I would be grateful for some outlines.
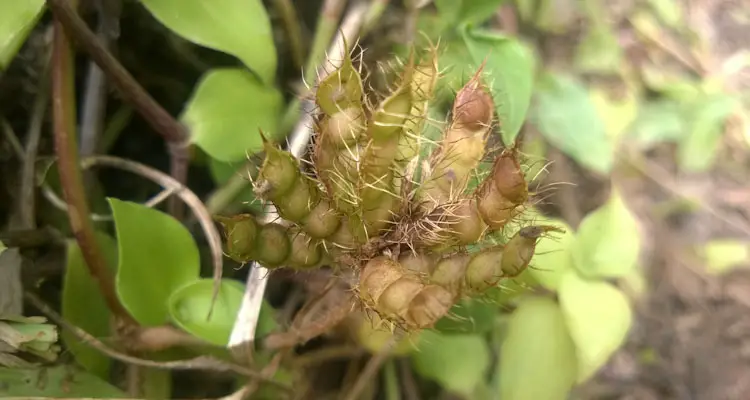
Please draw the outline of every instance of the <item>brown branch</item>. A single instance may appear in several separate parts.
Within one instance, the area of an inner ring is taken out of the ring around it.
[[[60,21],[56,19],[54,26],[52,65],[52,95],[55,148],[58,159],[60,180],[64,196],[68,205],[68,213],[71,229],[80,247],[91,276],[96,280],[110,310],[119,318],[131,324],[138,324],[120,302],[116,294],[114,283],[105,259],[97,243],[93,226],[89,218],[90,210],[85,195],[79,163],[76,136],[74,73],[74,61],[70,46]]]
[[[47,0],[47,4],[54,14],[56,23],[70,35],[79,46],[83,48],[102,70],[127,101],[134,106],[154,130],[160,134],[168,143],[171,159],[171,176],[183,184],[186,180],[189,156],[187,147],[188,137],[186,129],[145,91],[145,90],[134,78],[107,50],[96,35],[77,14],[74,8],[69,0]],[[175,216],[182,214],[178,207],[179,202],[173,200],[171,204],[172,212]]]
[[[28,291],[23,295],[33,306],[37,308],[54,322],[69,331],[81,341],[108,356],[122,362],[152,368],[179,370],[210,370],[220,372],[231,372],[265,382],[287,392],[293,391],[289,386],[266,377],[260,372],[238,365],[207,356],[199,356],[192,359],[162,362],[138,358],[122,353],[109,347],[99,340],[82,329],[70,323],[63,318],[36,295]]]

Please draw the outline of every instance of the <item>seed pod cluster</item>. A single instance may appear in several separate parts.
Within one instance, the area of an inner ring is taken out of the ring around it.
[[[537,241],[553,228],[542,226],[525,226],[502,245],[481,246],[488,235],[500,232],[523,211],[531,196],[515,147],[503,149],[475,191],[468,184],[487,155],[487,142],[495,127],[495,107],[491,92],[482,81],[482,68],[457,92],[449,117],[436,148],[426,157],[421,152],[423,127],[439,75],[436,48],[418,58],[413,52],[392,89],[375,101],[368,100],[362,75],[349,55],[338,68],[322,80],[315,91],[316,109],[310,168],[305,168],[290,153],[266,141],[265,158],[254,184],[255,193],[264,200],[273,203],[287,225],[258,223],[249,215],[221,218],[227,238],[227,255],[240,262],[254,260],[270,267],[312,268],[323,265],[352,269],[359,274],[356,287],[360,303],[386,321],[413,330],[429,327],[446,314],[461,297],[477,295],[523,272],[532,259]],[[477,244],[483,250],[468,252],[467,246]],[[415,164],[420,166],[421,173],[414,177]]]

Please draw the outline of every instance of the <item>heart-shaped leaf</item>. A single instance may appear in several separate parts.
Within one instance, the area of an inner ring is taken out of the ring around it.
[[[521,128],[526,118],[532,95],[536,63],[533,52],[530,47],[514,38],[477,29],[463,28],[462,35],[474,63],[479,64],[486,61],[484,69],[484,76],[491,80],[493,96],[500,124],[501,135],[504,143],[509,145],[513,143]]]
[[[212,157],[220,161],[231,162],[244,159],[250,154],[254,154],[262,149],[262,141],[259,130],[272,139],[278,138],[282,135],[277,130],[282,109],[283,98],[276,88],[264,85],[245,69],[213,69],[204,75],[198,84],[181,117],[189,129],[191,141],[201,148]]]
[[[422,332],[417,350],[411,354],[416,371],[422,376],[437,381],[444,389],[466,396],[470,396],[476,387],[484,380],[484,376],[490,364],[489,349],[485,340],[481,335],[471,334],[454,334],[448,335],[429,330]]]
[[[482,334],[491,330],[494,325],[494,318],[498,311],[498,306],[488,301],[482,301],[478,299],[466,299],[453,306],[449,314],[438,321],[434,328],[444,334],[473,333]]]
[[[110,323],[111,313],[102,295],[98,284],[91,276],[77,241],[70,239],[67,245],[67,260],[62,290],[62,314],[65,319],[95,337],[103,338],[111,335]],[[109,379],[109,372],[111,364],[111,359],[99,351],[82,342],[74,335],[66,330],[62,330],[61,338],[78,363],[91,373],[103,379]],[[112,237],[104,233],[96,232],[97,242],[113,275],[115,274],[118,260],[117,251],[117,243]]]
[[[108,198],[113,213],[117,235],[119,259],[116,281],[117,293],[124,306],[140,324],[147,326],[164,325],[169,319],[168,300],[171,294],[186,284],[199,278],[200,259],[197,246],[189,231],[177,220],[167,214],[136,203]]]
[[[576,380],[577,370],[577,363],[575,346],[566,326],[564,316],[558,304],[549,298],[535,297],[527,297],[522,300],[508,321],[507,334],[502,344],[498,371],[500,398],[507,400],[543,399],[548,400],[566,400]]]
[[[578,365],[578,376],[577,380],[580,384],[588,379],[607,362],[611,355],[622,345],[631,326],[633,317],[629,302],[626,297],[619,289],[604,281],[591,281],[582,279],[575,271],[571,271],[562,278],[559,290],[559,301],[565,316],[567,326],[576,346]]]
[[[277,63],[277,56],[272,34],[271,24],[262,0],[216,0],[209,2],[202,0],[141,0],[141,2],[156,19],[180,36],[196,44],[236,56],[249,68],[259,75],[265,83],[270,84],[275,78]]]
[[[0,71],[6,70],[13,59],[40,17],[44,9],[45,0],[24,0],[22,1],[5,1],[0,7]]]
[[[180,288],[172,294],[169,300],[169,309],[171,318],[179,327],[197,337],[219,346],[227,345],[235,319],[240,308],[244,292],[236,285],[223,280],[210,319],[207,318],[211,305],[214,287],[213,280],[208,278],[194,281]]]
[[[526,269],[533,279],[545,288],[553,291],[558,289],[561,278],[566,272],[573,269],[572,246],[574,242],[575,234],[574,230],[565,222],[559,219],[551,218],[542,216],[536,219],[536,224],[545,225],[551,225],[561,229],[565,232],[553,232],[540,239],[537,244],[530,268]]]
[[[641,239],[638,223],[635,217],[625,204],[618,190],[613,189],[607,202],[603,205],[586,216],[580,224],[576,239],[573,245],[573,258],[576,268],[585,276],[593,278],[601,277],[614,278],[625,276],[636,266],[639,258],[641,246]]]
[[[613,162],[613,147],[612,140],[607,135],[605,126],[589,96],[588,92],[581,82],[570,76],[546,73],[537,85],[536,104],[532,112],[533,121],[541,133],[546,137],[549,142],[564,152],[581,165],[601,174],[606,174],[611,170]]]

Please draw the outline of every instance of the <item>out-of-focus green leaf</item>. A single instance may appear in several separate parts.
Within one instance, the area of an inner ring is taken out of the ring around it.
[[[578,373],[577,380],[580,384],[588,379],[600,368],[604,365],[611,356],[623,343],[630,329],[633,317],[630,305],[624,294],[618,289],[607,282],[587,280],[580,277],[575,271],[571,271],[563,277],[559,290],[559,299],[571,337],[576,345],[576,349],[578,364]]]
[[[494,318],[498,311],[498,306],[488,301],[481,301],[478,299],[466,299],[453,306],[449,314],[438,321],[435,325],[435,329],[445,334],[470,333],[475,333],[480,334],[491,330],[494,325]]]
[[[435,331],[428,330],[422,332],[417,351],[413,352],[411,356],[416,370],[421,376],[436,381],[445,389],[465,396],[470,396],[478,385],[484,380],[484,376],[490,365],[490,351],[485,340],[481,335],[469,334],[442,334]]]
[[[684,25],[684,18],[680,3],[674,0],[648,0],[649,5],[654,11],[660,20],[669,27],[676,29],[682,28]]]
[[[639,108],[637,117],[629,129],[628,137],[629,143],[635,143],[637,147],[646,149],[656,144],[667,142],[679,142],[683,137],[687,136],[688,132],[682,106],[673,100],[656,100],[642,104]]]
[[[639,257],[641,246],[640,232],[637,220],[633,214],[627,207],[618,190],[613,188],[610,197],[606,203],[586,216],[579,226],[572,253],[575,266],[582,275],[593,278],[603,277],[614,278],[625,276],[636,267]]]
[[[169,299],[169,308],[171,320],[187,332],[202,339],[219,346],[227,345],[233,325],[242,301],[243,291],[236,286],[223,281],[209,321],[207,318],[211,305],[214,287],[213,279],[206,278],[194,281],[176,290]]]
[[[435,0],[435,3],[442,18],[448,22],[453,24],[458,23],[466,23],[479,24],[490,18],[506,0]]]
[[[691,109],[689,122],[690,132],[686,139],[681,142],[678,152],[678,162],[682,170],[689,172],[704,172],[712,166],[716,158],[723,135],[724,122],[738,104],[736,98],[725,94],[716,94],[707,96],[696,102]]]
[[[95,337],[102,338],[111,336],[110,322],[111,313],[102,295],[97,282],[92,278],[80,248],[75,240],[70,239],[67,245],[67,260],[62,290],[62,314],[65,319]],[[76,361],[89,372],[103,379],[109,379],[111,359],[100,351],[82,342],[73,334],[66,330],[62,332],[61,338],[66,346],[75,357]],[[118,261],[117,248],[117,242],[110,236],[101,232],[96,232],[97,242],[111,272],[115,274]]]
[[[535,224],[555,226],[565,231],[563,233],[553,232],[539,240],[536,246],[535,253],[533,257],[528,271],[540,285],[549,290],[557,290],[562,277],[568,270],[573,270],[572,247],[575,236],[575,231],[566,222],[559,219],[546,217],[542,217],[535,219]]]
[[[605,129],[607,136],[616,141],[625,133],[628,128],[638,115],[638,100],[635,93],[631,90],[627,90],[627,93],[620,99],[612,99],[605,89],[593,88],[590,92],[590,96],[593,103],[605,125]]]
[[[7,248],[3,242],[1,240],[0,243],[0,256]]]
[[[164,325],[169,319],[168,299],[177,289],[198,278],[200,263],[199,253],[195,242],[190,233],[180,222],[169,215],[136,203],[109,198],[117,233],[119,260],[116,281],[117,294],[123,305],[140,324],[147,326]]]
[[[747,266],[750,259],[750,244],[748,241],[725,239],[717,239],[707,243],[699,250],[699,254],[704,258],[707,271],[713,274],[720,274],[725,273],[739,266]]]
[[[10,1],[4,1],[0,8],[0,71],[6,70],[42,14],[44,10],[45,0],[12,0]]]
[[[271,24],[262,0],[214,0],[209,3],[202,0],[142,0],[141,2],[157,20],[182,37],[196,44],[236,56],[249,68],[255,72],[267,84],[271,84],[275,78],[277,63],[277,56],[272,33]]]
[[[0,368],[0,397],[17,397],[26,398],[37,397],[60,398],[124,398],[128,395],[103,380],[86,372],[67,366],[63,365],[54,367],[28,369]]]
[[[536,106],[533,110],[533,120],[540,131],[552,144],[567,154],[583,166],[601,174],[609,173],[613,164],[613,146],[611,138],[607,136],[606,127],[587,91],[583,84],[571,76],[547,73],[539,83],[536,95]]]
[[[492,80],[492,90],[499,120],[502,139],[505,144],[513,144],[526,118],[532,95],[536,64],[534,53],[530,47],[514,38],[482,30],[464,28],[462,32],[463,38],[475,64],[480,64],[486,60],[484,71],[485,76]]]
[[[200,147],[212,157],[220,161],[232,162],[245,159],[248,155],[256,153],[262,149],[262,142],[259,130],[272,139],[278,139],[282,135],[277,130],[282,110],[283,98],[276,88],[264,85],[245,69],[213,69],[204,75],[198,84],[181,117],[189,129],[191,141]]]
[[[577,370],[576,348],[568,332],[563,313],[558,305],[552,299],[540,297],[527,297],[521,301],[508,322],[508,330],[502,345],[498,370],[500,398],[507,400],[543,399],[548,400],[566,400],[576,380]]]
[[[536,15],[535,26],[543,31],[555,34],[562,34],[571,28],[576,20],[578,11],[578,5],[576,0],[539,0]]]

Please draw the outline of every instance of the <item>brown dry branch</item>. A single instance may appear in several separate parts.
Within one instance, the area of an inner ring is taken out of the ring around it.
[[[78,15],[72,2],[68,0],[47,0],[47,4],[55,15],[55,23],[61,34],[63,30],[74,39],[77,44],[84,49],[97,64],[129,103],[133,105],[155,131],[161,135],[168,142],[171,158],[171,176],[183,184],[186,180],[189,156],[187,147],[188,135],[184,127],[148,94],[145,90],[106,48]],[[179,216],[178,203],[174,201],[172,209],[174,215]]]
[[[72,51],[62,23],[55,19],[54,30],[52,65],[52,94],[55,147],[59,165],[60,181],[68,207],[68,213],[71,229],[81,250],[92,277],[96,280],[108,306],[116,317],[133,325],[137,325],[136,321],[123,306],[116,295],[113,279],[106,265],[106,261],[97,243],[92,222],[89,217],[90,211],[85,195],[81,171],[78,160],[78,149],[76,137],[75,93],[74,82],[74,60]]]

